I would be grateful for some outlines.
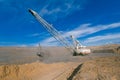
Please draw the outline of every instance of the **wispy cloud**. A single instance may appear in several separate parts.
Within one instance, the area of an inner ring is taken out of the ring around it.
[[[26,36],[32,37],[36,37],[42,35],[39,33],[35,33],[33,34],[28,35]]]
[[[59,44],[60,43],[56,41],[53,37],[50,37],[40,42],[42,44],[40,45],[49,46],[54,46]]]
[[[0,42],[0,46],[11,46],[15,47],[13,46],[20,47],[27,47],[29,45],[23,44],[19,44],[16,42]]]
[[[61,35],[63,35],[63,37],[70,37],[68,36],[73,35],[77,38],[78,38],[92,34],[93,34],[100,31],[104,30],[111,29],[115,28],[120,27],[120,22],[116,23],[114,23],[106,25],[97,25],[93,26],[90,24],[83,24],[72,30],[67,32],[63,32],[65,33]],[[120,36],[119,34],[115,34],[112,36],[113,35],[108,35],[102,36],[104,38],[101,38],[101,36],[98,36],[91,38],[89,38],[85,41],[86,43],[92,41],[97,41],[98,38],[98,40],[102,39],[100,40],[108,38],[106,39],[109,40],[107,39],[117,38],[117,40]],[[45,44],[51,44],[55,45],[58,44],[54,38],[52,37],[50,37],[40,42],[44,45]],[[95,40],[93,39],[96,38]]]
[[[90,37],[84,41],[86,42],[84,43],[98,42],[96,41],[108,40],[108,41],[113,39],[120,40],[120,33],[115,33],[117,34],[112,34],[102,35],[98,36]]]
[[[47,3],[40,11],[39,14],[43,16],[46,15],[53,19],[57,19],[58,17],[61,18],[59,17],[64,17],[74,12],[74,11],[82,9],[82,8],[86,1],[80,1],[76,2],[73,0],[68,0],[70,1],[65,0],[61,0],[57,1],[55,0],[51,0],[48,2]]]
[[[70,35],[74,35],[77,39],[78,38],[91,34],[104,30],[115,28],[120,27],[120,22],[116,23],[114,23],[106,25],[99,25],[91,26],[91,24],[85,24],[81,25],[78,27],[72,30],[65,33],[64,36],[66,37]]]
[[[49,33],[45,32],[41,32],[39,33],[27,34],[26,37],[46,37],[50,35]]]

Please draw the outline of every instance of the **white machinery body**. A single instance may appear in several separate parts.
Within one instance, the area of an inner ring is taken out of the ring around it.
[[[80,54],[85,55],[92,53],[91,52],[91,50],[87,48],[79,47],[76,49],[75,50],[78,55],[82,55]]]
[[[74,47],[74,51],[76,54],[74,55],[86,55],[91,53],[91,50],[87,48],[85,47],[87,46],[83,46],[77,39],[76,40],[72,34],[71,36],[73,43]]]

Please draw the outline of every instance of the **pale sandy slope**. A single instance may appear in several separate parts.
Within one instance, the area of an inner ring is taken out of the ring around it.
[[[97,58],[93,60],[87,61],[81,64],[77,65],[77,66],[65,71],[65,72],[55,78],[54,80],[120,80],[120,57],[105,57],[103,58]]]
[[[67,70],[72,68],[72,67],[77,65],[74,63],[60,63],[46,64],[37,62],[35,63],[28,64],[18,65],[12,65],[0,66],[0,80],[52,80],[56,78],[58,77],[56,76],[58,76],[65,71],[67,71]]]
[[[75,62],[59,63],[46,64],[44,63],[37,62],[29,64],[15,65],[6,65],[0,66],[0,80],[120,80],[120,57],[105,57],[103,58],[97,58],[89,61],[83,62],[85,63]]]
[[[64,48],[58,47],[52,47],[44,48],[42,49],[45,54],[44,53],[44,57],[40,58],[37,56],[36,55],[37,51],[38,53],[38,49],[36,48],[8,48],[2,48],[1,46],[0,51],[0,65],[1,63],[0,70],[0,80],[120,80],[119,76],[120,76],[119,72],[120,74],[120,55],[111,52],[107,53],[105,52],[93,53],[89,55],[85,56],[72,56],[71,53]],[[113,47],[113,49],[116,49],[118,47]],[[106,45],[104,48],[105,49]],[[93,49],[95,48],[90,48]],[[109,48],[108,46],[107,48]]]

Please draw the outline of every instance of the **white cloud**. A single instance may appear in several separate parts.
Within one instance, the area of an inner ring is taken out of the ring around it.
[[[117,34],[110,34],[98,36],[92,37],[89,38],[84,41],[86,43],[96,42],[106,40],[111,41],[115,39],[116,40],[120,40],[120,33],[115,33]]]
[[[26,37],[46,37],[50,35],[49,33],[45,32],[41,32],[39,33],[27,34]]]
[[[48,1],[46,5],[40,10],[39,14],[42,16],[46,15],[49,16],[49,20],[51,17],[53,21],[54,18],[54,20],[58,18],[59,17],[64,17],[68,15],[69,14],[73,13],[74,11],[82,9],[82,5],[83,6],[85,2],[79,1],[78,0],[78,4],[74,4],[77,3],[73,0],[68,0],[70,1],[64,0],[57,1],[55,0],[51,0],[49,1]]]
[[[14,45],[12,45],[12,46],[15,46],[15,47],[36,47],[39,46],[38,43],[30,43],[30,44],[14,44]],[[11,45],[10,46],[11,46]]]
[[[78,27],[72,30],[65,33],[64,36],[67,37],[70,35],[74,35],[77,39],[78,38],[91,34],[104,30],[115,28],[120,27],[120,22],[117,23],[116,23],[105,25],[101,25],[91,26],[91,24],[85,24],[81,25]]]
[[[111,29],[115,28],[120,27],[120,22],[116,23],[114,23],[106,25],[99,25],[91,26],[91,24],[83,24],[76,28],[70,31],[66,32],[65,32],[61,35],[64,37],[70,37],[70,35],[72,35],[76,37],[74,38],[78,38],[92,34],[103,30]],[[57,45],[58,45],[58,44],[54,38],[52,37],[50,37],[46,39],[42,41],[41,40],[42,45],[48,44]],[[105,35],[107,36],[102,36],[104,38],[101,38],[101,36],[94,37],[95,39],[96,37],[96,42],[99,37],[99,40],[102,39],[106,38],[105,37],[109,39],[110,39],[110,35]],[[114,38],[116,38],[120,36],[120,35],[116,34],[115,33],[114,37],[111,35],[112,36],[111,39]],[[91,38],[87,39],[87,42],[89,42],[93,40],[94,39]]]
[[[62,36],[66,38],[66,37],[70,37],[70,35],[74,35],[75,38],[79,38],[85,36],[96,33],[97,32],[104,30],[111,29],[115,28],[120,27],[120,22],[116,23],[114,23],[106,25],[98,25],[92,26],[92,25],[88,23],[89,24],[83,24],[74,29],[70,31],[64,32],[63,30],[62,32]],[[120,33],[113,34],[109,33],[110,34],[106,33],[105,35],[101,35],[88,38],[82,43],[85,44],[90,44],[88,45],[97,44],[95,43],[104,44],[99,42],[102,41],[100,42],[104,41],[108,41],[112,43],[113,41],[113,43],[116,42],[120,42],[117,40],[120,40]],[[45,39],[42,41],[40,41],[41,45],[48,46],[55,46],[61,44],[52,37],[49,37]],[[23,44],[19,45],[18,43],[18,46],[26,47],[29,46],[38,46],[39,41],[38,43],[28,44],[29,45]],[[33,33],[35,34],[28,35],[33,37],[35,36],[39,36],[42,34],[37,33]],[[4,42],[0,42],[1,43],[6,43]],[[45,34],[44,32],[42,35]]]
[[[30,37],[36,37],[42,35],[39,33],[36,33],[28,35]]]
[[[41,35],[39,33],[35,33],[28,36],[32,37],[35,37]]]
[[[21,44],[19,45],[15,45],[13,46],[23,47],[27,47],[29,46],[25,44]]]
[[[59,44],[60,43],[56,41],[53,37],[50,37],[40,42],[42,44],[40,45],[49,46],[55,46]]]

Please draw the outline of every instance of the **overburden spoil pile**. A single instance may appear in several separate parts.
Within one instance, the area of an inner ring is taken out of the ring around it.
[[[86,63],[81,64],[75,69],[67,80],[120,80],[120,57],[108,57],[106,58],[101,58],[85,62]]]
[[[81,64],[82,63],[80,63],[76,65],[75,62],[73,63],[56,63],[48,64],[37,62],[29,64],[15,65],[4,65],[0,66],[0,80],[54,80],[52,79],[59,80],[120,80],[120,57],[104,57],[102,58],[98,58],[93,60],[87,61]],[[76,66],[76,69],[75,67]]]
[[[59,63],[47,64],[36,62],[34,63],[29,64],[15,65],[6,65],[0,66],[0,80],[41,80],[42,79],[43,80],[42,77],[48,75],[48,74],[52,74],[52,70],[53,71],[61,69],[67,65],[64,63]],[[50,77],[52,76],[48,76]],[[49,79],[51,78],[47,78]]]
[[[88,47],[91,48],[92,52],[95,53],[111,53],[120,54],[120,44],[115,44],[111,45],[107,45],[99,46]]]

